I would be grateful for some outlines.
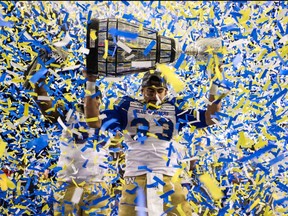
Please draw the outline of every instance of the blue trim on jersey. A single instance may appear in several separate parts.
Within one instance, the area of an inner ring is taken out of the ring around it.
[[[113,110],[106,110],[101,112],[101,114],[106,114],[106,118],[102,119],[102,125],[105,130],[112,130],[114,133],[118,130],[124,130],[127,125],[127,117],[128,119],[127,113],[130,106],[130,101],[141,102],[128,96],[126,96],[121,99],[119,103],[116,102]],[[186,109],[181,109],[185,103],[185,101],[180,99],[173,98],[172,100],[165,102],[172,105],[175,107],[176,122],[180,125],[176,126],[179,132],[184,126],[187,126],[187,123],[196,127],[196,128],[200,128],[207,127],[205,116],[205,110],[198,110],[192,109],[184,110]],[[199,119],[197,121],[197,115],[193,115],[198,112]],[[136,113],[133,115],[137,115]]]
[[[127,124],[127,112],[129,108],[131,100],[132,101],[138,101],[128,96],[124,96],[120,101],[119,103],[115,102],[117,103],[113,106],[113,110],[108,110],[102,111],[101,114],[104,114],[108,117],[103,119],[102,120],[102,126],[105,125],[105,129],[108,130],[116,131],[119,130],[123,130],[126,128]],[[112,122],[111,120],[112,118],[113,120]],[[110,124],[109,123],[110,120]]]
[[[186,126],[187,126],[187,124],[195,126],[197,128],[203,128],[208,126],[206,122],[205,114],[206,110],[185,109],[182,109],[182,108],[186,102],[185,100],[181,99],[174,98],[168,102],[174,106],[175,106],[176,116],[176,121],[178,125],[177,127],[178,131],[181,131],[182,128]],[[199,118],[197,121],[197,115],[193,115],[198,113]]]

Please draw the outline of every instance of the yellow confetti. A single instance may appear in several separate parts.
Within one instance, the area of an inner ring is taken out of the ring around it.
[[[251,147],[254,143],[254,141],[248,137],[246,137],[244,131],[240,131],[239,134],[239,139],[237,145],[238,148],[242,147],[245,148],[251,148]]]
[[[17,195],[18,196],[20,196],[22,192],[21,191],[21,181],[19,181],[18,180],[16,189]]]
[[[267,49],[263,49],[262,51],[256,60],[258,61],[262,60],[263,56],[267,53]]]
[[[220,80],[223,80],[223,77],[220,71],[218,66],[215,66],[215,73],[216,77]]]
[[[243,97],[242,97],[239,102],[238,104],[234,109],[236,110],[243,106],[244,102],[245,102],[245,98]]]
[[[267,131],[265,127],[263,127],[261,131],[266,138],[270,140],[275,141],[277,140],[276,136],[270,135]]]
[[[158,137],[158,136],[152,133],[148,132],[147,133],[148,138],[149,137],[153,137],[157,139]]]
[[[157,68],[164,76],[167,81],[173,88],[176,92],[179,92],[183,90],[185,86],[184,82],[183,82],[179,79],[175,73],[176,69],[174,68],[172,68],[164,64],[159,64],[158,63]]]
[[[50,208],[48,204],[44,205],[42,208],[42,212],[49,210],[49,208]]]
[[[0,159],[4,154],[6,149],[7,143],[5,143],[0,137]]]
[[[264,211],[264,215],[262,216],[273,216],[274,214],[270,207],[268,206],[266,206]]]
[[[142,32],[143,30],[143,24],[141,22],[139,26],[138,32]]]
[[[207,207],[203,215],[204,216],[208,216],[209,210]]]
[[[8,178],[7,178],[6,174],[0,174],[0,187],[2,191],[6,191],[9,187],[9,189],[14,189],[16,187],[14,183]]]
[[[99,120],[99,118],[97,117],[94,117],[90,118],[86,118],[86,122],[90,123],[88,122],[94,122]]]
[[[73,96],[71,95],[73,94],[67,93],[64,95],[64,98],[69,102],[73,102],[74,100]]]
[[[276,121],[278,124],[285,122],[288,122],[288,116],[282,116],[284,117]]]
[[[96,34],[96,30],[95,29],[91,29],[90,32],[90,37],[92,40],[96,40],[97,38]]]
[[[171,180],[172,183],[176,183],[181,181],[181,179],[179,177],[183,171],[183,169],[177,169],[176,173],[174,174]]]
[[[212,19],[214,19],[215,15],[214,14],[214,7],[210,8],[209,18]]]
[[[80,187],[79,186],[73,178],[72,177],[72,181],[76,187]]]
[[[246,22],[249,20],[250,16],[251,10],[252,9],[248,8],[244,10],[242,10],[239,12],[243,15],[242,16],[239,20],[239,22],[241,25],[246,24]]]
[[[258,205],[260,201],[259,197],[258,199],[256,199],[252,205],[251,205],[249,209],[250,211]]]
[[[108,40],[105,40],[105,51],[103,57],[105,60],[108,56]]]
[[[29,103],[25,103],[24,108],[24,116],[28,116],[29,108]]]
[[[256,144],[255,145],[255,149],[259,149],[263,147],[268,144],[268,141],[267,140],[263,140],[262,136],[260,136]]]
[[[185,212],[182,210],[181,204],[182,203],[178,204],[176,208],[178,212],[180,215],[181,216],[186,216]]]
[[[222,198],[224,195],[222,191],[217,185],[216,183],[217,181],[211,177],[207,172],[199,177],[199,179],[205,186],[211,195],[214,200],[218,200]]]
[[[262,17],[260,19],[256,20],[256,23],[259,24],[264,22],[270,19],[264,14],[262,14]]]

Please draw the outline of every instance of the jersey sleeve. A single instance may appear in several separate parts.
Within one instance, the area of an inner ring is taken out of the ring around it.
[[[183,108],[186,107],[182,105],[186,102],[181,101],[177,101],[177,104],[174,104],[176,108],[176,116],[177,122],[179,125],[178,130],[180,131],[183,127],[188,125],[190,126],[194,126],[197,128],[203,128],[208,126],[206,122],[205,115],[206,110],[200,110]]]
[[[127,124],[127,112],[130,102],[124,98],[121,99],[117,101],[119,102],[116,101],[114,105],[112,111],[111,109],[107,109],[107,110],[101,112],[101,115],[103,115],[101,130],[106,131],[106,130],[115,132],[120,130],[124,130]]]
[[[180,110],[180,112],[177,116],[177,121],[179,124],[179,130],[183,127],[187,125],[194,126],[197,128],[203,128],[209,126],[206,124],[205,115],[206,110],[199,110],[193,109],[189,109],[187,110]]]

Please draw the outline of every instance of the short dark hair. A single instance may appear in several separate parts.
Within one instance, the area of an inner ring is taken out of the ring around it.
[[[153,81],[155,82],[159,82],[159,84],[162,88],[163,87],[167,88],[167,82],[164,77],[162,77],[160,72],[156,71],[154,73],[150,73],[150,71],[149,71],[145,73],[143,77],[142,84],[141,86],[144,87],[152,86]]]

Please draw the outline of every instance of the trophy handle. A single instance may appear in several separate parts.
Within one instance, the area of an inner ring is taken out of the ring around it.
[[[86,65],[87,73],[89,74],[98,75],[98,41],[99,31],[98,33],[99,27],[99,20],[97,19],[91,19],[87,26],[86,43],[86,48],[90,50],[88,55],[86,57]],[[94,30],[96,34],[96,38],[94,41],[91,37],[90,33]]]

